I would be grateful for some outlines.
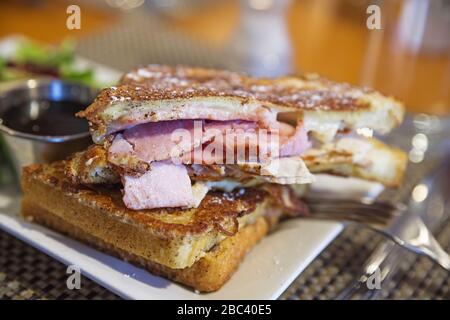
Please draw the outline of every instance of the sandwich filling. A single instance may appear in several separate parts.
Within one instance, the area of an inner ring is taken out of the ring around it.
[[[256,122],[239,120],[225,121],[199,120],[176,120],[172,121],[151,122],[134,126],[116,135],[108,148],[108,162],[125,169],[121,177],[124,188],[124,203],[131,209],[148,209],[162,207],[196,207],[212,185],[202,182],[192,184],[186,165],[193,170],[206,166],[245,165],[258,171],[261,182],[274,182],[282,184],[311,182],[312,178],[301,159],[300,155],[310,148],[311,144],[302,124],[298,123],[296,127],[279,122],[276,127],[263,127]]]

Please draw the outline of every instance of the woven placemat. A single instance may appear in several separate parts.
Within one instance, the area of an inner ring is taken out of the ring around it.
[[[227,67],[226,60],[221,53],[196,39],[189,38],[169,28],[155,16],[141,11],[126,14],[120,25],[81,41],[78,48],[79,55],[124,71],[138,65],[144,65],[149,63],[190,64],[208,67]],[[52,258],[0,230],[0,299],[119,299],[116,295],[83,276],[81,282],[81,290],[69,290],[66,285],[67,275],[65,266]],[[354,226],[350,226],[341,233],[309,266],[291,285],[282,295],[280,299],[332,299],[343,289],[347,287],[359,272],[362,265],[373,250],[383,239],[371,231]],[[414,299],[450,299],[450,279],[446,273],[426,259],[407,253],[395,275],[389,282],[383,285],[377,298]],[[450,252],[450,223],[446,223],[438,231],[438,241]]]
[[[97,284],[82,276],[80,289],[69,290],[66,283],[68,276],[66,266],[56,260],[6,233],[0,230],[0,299],[118,299],[117,296]]]
[[[369,230],[353,227],[349,227],[319,255],[282,295],[280,299],[333,299],[354,280],[356,275],[361,271],[361,267],[377,245],[385,239]],[[424,257],[419,257],[407,252],[407,256],[400,265],[392,280],[381,284],[381,289],[377,299],[450,299],[450,279],[447,272],[435,265],[428,259]],[[437,238],[446,250],[450,252],[450,223],[445,223],[437,234]]]
[[[68,290],[66,283],[68,275],[66,266],[34,248],[0,230],[0,299],[120,299],[116,295],[90,280],[82,276],[80,289]],[[349,227],[336,238],[309,266],[291,285],[280,298],[285,299],[332,299],[354,279],[365,260],[382,238],[368,230],[353,227]],[[379,299],[450,299],[450,278],[446,272],[431,263],[428,259],[408,254],[409,258],[402,263],[399,270],[391,281],[386,284],[382,284]],[[446,223],[444,227],[438,232],[438,240],[450,252],[450,223]]]

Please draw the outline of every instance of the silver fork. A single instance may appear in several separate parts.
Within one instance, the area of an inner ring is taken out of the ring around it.
[[[383,199],[393,203],[403,202],[409,204],[409,211],[420,217],[427,227],[434,233],[450,216],[450,142],[448,138],[450,134],[450,118],[441,118],[420,114],[408,116],[401,127],[388,137],[390,143],[401,147],[406,150],[414,145],[413,141],[418,134],[426,137],[428,142],[422,161],[409,163],[402,186],[396,190],[385,190],[377,199]],[[377,273],[376,279],[381,281],[385,286],[390,282],[402,265],[406,266],[413,262],[415,256],[407,254],[408,252],[391,241],[381,241],[363,264],[355,279],[334,297],[339,300],[358,299],[375,299],[383,293],[387,293],[387,290],[373,290],[368,281]],[[429,192],[427,197],[418,201],[413,196],[412,191],[419,185],[426,186]]]
[[[408,211],[407,205],[399,204],[395,205],[387,202],[364,200],[321,198],[307,198],[305,199],[310,211],[310,218],[315,219],[335,220],[346,223],[356,223],[362,226],[367,227],[387,237],[402,247],[417,254],[426,256],[436,263],[444,269],[450,272],[450,256],[442,248],[427,227],[421,218],[413,211]]]

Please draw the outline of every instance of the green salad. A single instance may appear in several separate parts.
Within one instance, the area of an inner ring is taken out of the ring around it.
[[[94,75],[94,71],[90,68],[81,68],[75,64],[75,53],[74,55],[75,43],[71,40],[65,40],[58,47],[40,44],[36,42],[28,40],[22,40],[19,44],[17,49],[12,57],[0,57],[0,81],[7,81],[25,78],[36,75],[49,76],[66,80],[79,82],[96,87],[100,87],[100,84],[96,83]]]

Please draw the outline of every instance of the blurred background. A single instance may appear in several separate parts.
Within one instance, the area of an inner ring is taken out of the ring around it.
[[[121,71],[140,65],[151,63],[185,64],[232,69],[260,76],[274,76],[291,73],[315,72],[334,80],[372,86],[405,102],[409,111],[430,113],[442,115],[450,113],[450,0],[392,0],[388,1],[364,0],[157,0],[99,0],[95,1],[35,0],[2,0],[0,4],[0,38],[16,35],[24,36],[40,43],[58,45],[68,38],[74,39],[76,54]],[[67,7],[74,3],[80,7],[81,28],[70,30],[65,26],[68,18]],[[372,5],[380,7],[379,26],[373,24],[374,10]]]

